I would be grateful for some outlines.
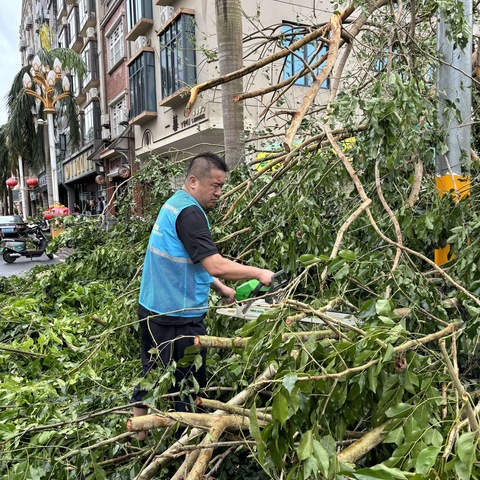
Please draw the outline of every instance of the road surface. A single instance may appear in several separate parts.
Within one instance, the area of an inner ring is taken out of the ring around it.
[[[36,257],[32,259],[24,257],[17,258],[15,262],[11,264],[4,262],[0,255],[0,277],[9,277],[13,275],[20,275],[25,272],[36,266],[41,265],[50,265],[57,264],[64,261],[64,255],[59,255],[55,254],[54,258],[50,260],[44,253],[41,257]]]

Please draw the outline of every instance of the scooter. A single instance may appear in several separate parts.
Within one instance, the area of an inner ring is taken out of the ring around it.
[[[1,242],[1,251],[3,259],[6,263],[13,263],[18,258],[22,256],[29,258],[39,257],[44,254],[49,241],[39,225],[33,224],[29,224],[27,229],[26,236],[28,238],[23,237],[12,239],[3,239]],[[27,241],[31,241],[35,248],[27,248]],[[53,259],[54,255],[51,253],[45,253],[49,259]]]

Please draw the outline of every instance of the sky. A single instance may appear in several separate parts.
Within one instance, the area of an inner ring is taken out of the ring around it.
[[[0,0],[1,5],[0,24],[0,63],[2,67],[0,78],[0,125],[6,124],[7,118],[7,113],[5,105],[5,98],[9,90],[15,75],[21,69],[21,58],[19,48],[19,33],[20,19],[22,0]]]

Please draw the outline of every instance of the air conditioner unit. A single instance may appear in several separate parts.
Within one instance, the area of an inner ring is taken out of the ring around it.
[[[167,7],[163,7],[160,12],[160,24],[162,25],[166,23],[173,14],[174,10],[174,7],[170,6],[165,6]]]
[[[95,28],[93,27],[88,27],[86,30],[86,34],[87,38],[90,38],[95,37]]]
[[[26,54],[27,58],[33,58],[34,54],[34,48],[32,46],[28,46],[26,49]]]
[[[27,43],[25,39],[21,39],[19,42],[19,50],[22,51],[26,49],[27,45]]]
[[[31,15],[29,15],[25,17],[24,22],[24,27],[27,29],[31,27],[32,27],[33,23],[33,16]]]
[[[109,129],[102,128],[101,135],[102,140],[110,140],[111,136],[111,133]]]
[[[146,38],[148,37],[143,36],[139,36],[135,41],[135,47],[138,51],[139,50],[144,47],[150,45],[150,40]]]
[[[98,97],[98,89],[94,87],[89,90],[89,95],[90,99],[92,99]]]
[[[102,114],[101,117],[101,123],[102,127],[106,127],[110,125],[110,119],[109,114]]]

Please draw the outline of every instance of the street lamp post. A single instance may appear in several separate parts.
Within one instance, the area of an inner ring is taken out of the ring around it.
[[[26,72],[23,77],[23,84],[26,93],[36,98],[42,102],[47,118],[52,183],[52,195],[54,205],[59,205],[59,197],[56,156],[54,125],[53,115],[56,113],[55,104],[57,101],[70,95],[70,84],[67,77],[62,75],[62,64],[56,57],[52,70],[47,66],[42,65],[37,54],[32,63],[31,76]],[[62,78],[62,93],[55,95],[55,85]],[[32,89],[34,81],[36,85],[36,90]]]

